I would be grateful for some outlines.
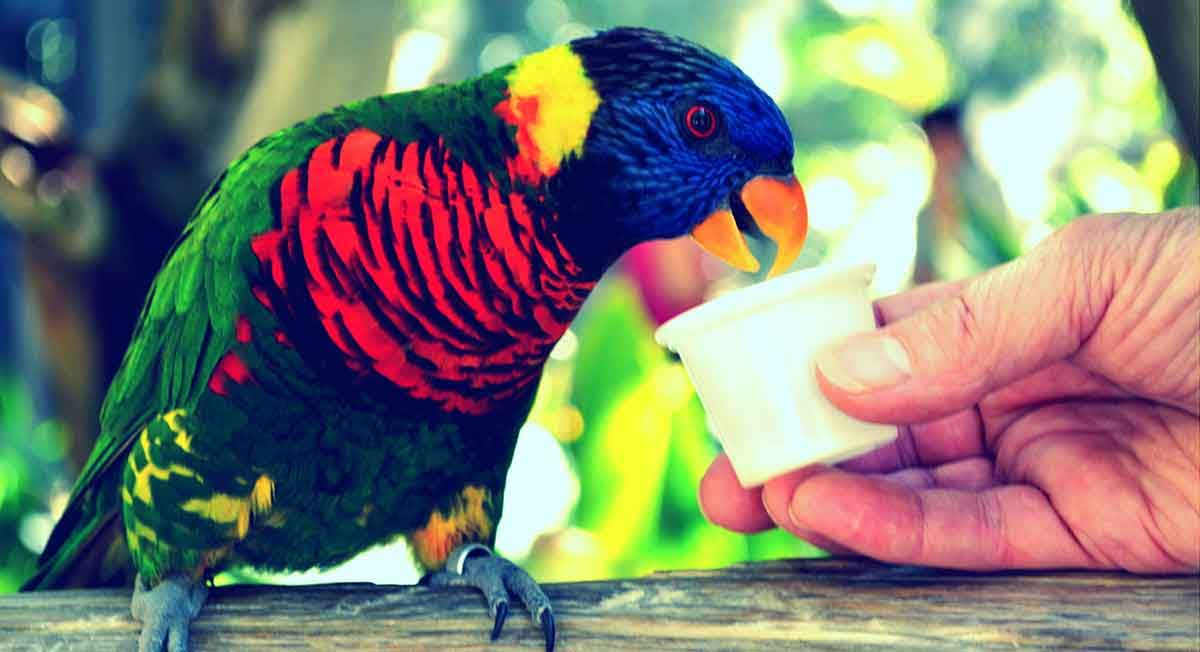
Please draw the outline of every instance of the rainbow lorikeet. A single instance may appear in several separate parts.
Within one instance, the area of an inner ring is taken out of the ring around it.
[[[268,136],[233,162],[208,190],[152,287],[130,347],[101,409],[102,433],[26,589],[134,584],[133,614],[143,622],[140,651],[186,650],[188,626],[206,596],[205,582],[218,570],[237,563],[277,571],[333,566],[374,545],[405,535],[432,586],[470,585],[485,593],[498,637],[515,593],[554,646],[555,624],[550,604],[537,584],[517,566],[490,553],[508,466],[547,356],[605,270],[627,249],[644,241],[692,234],[703,247],[741,269],[758,268],[740,231],[766,235],[777,243],[775,271],[794,261],[806,233],[804,196],[792,173],[793,143],[777,105],[727,59],[692,43],[651,30],[620,27],[545,50],[468,81],[353,102]]]

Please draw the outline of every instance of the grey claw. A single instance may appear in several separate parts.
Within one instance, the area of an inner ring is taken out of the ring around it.
[[[509,613],[509,607],[507,601],[497,603],[495,611],[495,618],[493,628],[490,637],[491,642],[497,640],[500,635]]]
[[[201,583],[185,575],[172,575],[162,579],[153,589],[148,589],[140,575],[136,580],[131,606],[131,614],[143,623],[139,641],[139,652],[161,652],[165,643],[170,652],[187,652],[189,648],[189,623],[197,616],[207,596],[207,588]]]
[[[539,615],[545,639],[546,648],[546,652],[553,652],[555,647],[556,635],[556,627],[554,615],[550,609],[546,607]]]
[[[167,628],[158,622],[153,624],[144,624],[139,639],[138,652],[160,652],[166,639],[167,633]]]
[[[170,652],[189,652],[189,623],[171,625],[169,629],[168,643]]]

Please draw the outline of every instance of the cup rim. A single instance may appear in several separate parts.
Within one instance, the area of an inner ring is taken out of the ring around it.
[[[686,335],[699,329],[706,328],[731,318],[743,318],[799,293],[812,291],[835,282],[855,278],[864,278],[868,284],[876,272],[876,265],[872,263],[829,263],[795,271],[717,296],[674,317],[659,327],[654,334],[656,342],[673,350],[677,350],[673,344]]]

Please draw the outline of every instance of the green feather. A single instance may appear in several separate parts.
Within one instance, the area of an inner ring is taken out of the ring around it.
[[[178,271],[178,288],[175,292],[174,311],[179,314],[185,314],[189,312],[196,300],[197,291],[205,274],[205,265],[208,261],[201,257]]]

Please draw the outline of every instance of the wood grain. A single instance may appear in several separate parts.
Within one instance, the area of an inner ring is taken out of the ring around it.
[[[1112,573],[958,573],[850,560],[798,560],[741,565],[720,570],[663,573],[632,580],[554,584],[545,587],[559,617],[559,650],[673,650],[980,649],[1137,649],[1200,650],[1200,577],[1141,577]],[[489,624],[481,596],[465,589],[431,591],[422,587],[341,584],[304,587],[237,586],[215,589],[192,629],[193,650],[482,650],[542,649],[540,634],[516,608],[502,637],[494,644],[487,643]],[[0,596],[0,649],[28,651],[75,650],[134,650],[139,625],[129,616],[129,593],[117,590],[78,590]]]

